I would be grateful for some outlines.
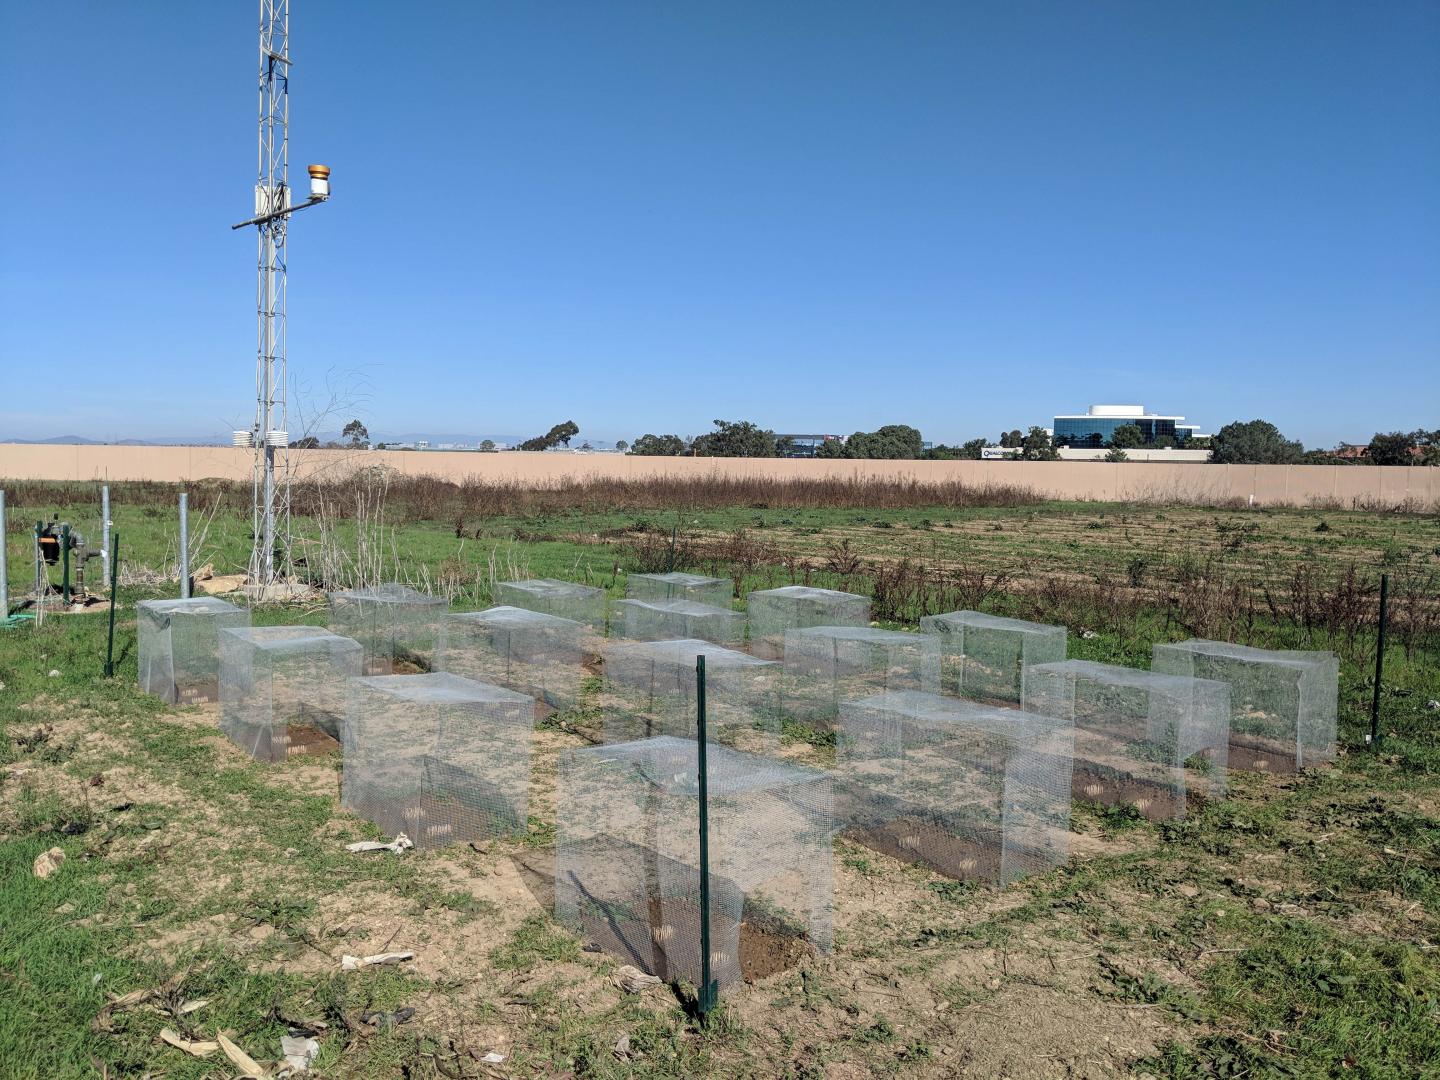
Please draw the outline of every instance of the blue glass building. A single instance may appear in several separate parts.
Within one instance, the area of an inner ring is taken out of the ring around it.
[[[1183,447],[1197,426],[1184,423],[1185,417],[1147,413],[1142,405],[1093,405],[1082,415],[1064,415],[1054,417],[1053,440],[1054,445],[1080,449],[1100,449],[1112,445],[1115,430],[1124,425],[1133,425],[1140,429],[1144,445],[1153,445],[1158,438],[1167,437],[1178,447]]]

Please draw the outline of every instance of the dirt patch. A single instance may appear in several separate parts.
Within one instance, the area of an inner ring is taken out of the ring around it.
[[[1073,764],[1072,795],[1075,800],[1100,804],[1104,806],[1132,806],[1150,821],[1166,821],[1184,818],[1187,800],[1172,789],[1136,776],[1119,773],[1107,767],[1078,760]]]
[[[1297,773],[1296,745],[1269,740],[1232,734],[1229,741],[1228,758],[1228,768],[1280,775]]]
[[[740,940],[739,953],[742,980],[753,985],[758,980],[792,969],[814,954],[814,948],[801,938],[771,931],[744,921],[740,927]]]

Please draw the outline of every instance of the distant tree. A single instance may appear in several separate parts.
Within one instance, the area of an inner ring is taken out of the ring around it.
[[[817,458],[843,458],[848,456],[846,450],[846,440],[839,438],[824,439],[814,453]]]
[[[677,436],[672,434],[662,435],[645,434],[638,438],[629,448],[629,454],[636,456],[676,456],[685,452],[685,443]]]
[[[1440,429],[1429,431],[1425,429],[1419,429],[1410,434],[1412,439],[1420,451],[1415,463],[1428,466],[1440,466]]]
[[[1045,461],[1058,460],[1060,455],[1052,443],[1051,436],[1044,428],[1037,426],[1032,426],[1021,442],[1021,459],[1032,461]]]
[[[959,457],[968,460],[980,460],[983,456],[983,449],[987,442],[984,438],[976,438],[967,441],[961,445]]]
[[[352,449],[367,449],[369,445],[369,438],[368,431],[363,423],[358,419],[352,419],[342,430],[341,434],[342,438],[348,439],[348,447]]]
[[[626,451],[629,445],[627,441],[623,439],[616,441],[614,448],[622,453]]]
[[[1175,437],[1167,434],[1163,434],[1158,436],[1152,441],[1151,446],[1156,449],[1172,449],[1176,448],[1178,444]]]
[[[289,448],[296,449],[314,449],[319,448],[321,444],[319,439],[313,435],[289,442]]]
[[[568,446],[571,438],[579,433],[579,428],[572,420],[568,420],[551,428],[547,434],[526,440],[519,445],[518,449],[524,451],[545,451],[560,445]]]
[[[886,425],[871,433],[855,432],[844,444],[844,457],[871,459],[912,459],[920,457],[923,451],[923,441],[920,431],[908,425]]]
[[[496,449],[496,445],[494,441],[490,439],[484,439],[479,445],[479,449],[483,452],[494,452]]]
[[[1211,449],[1212,445],[1212,440],[1210,436],[1192,436],[1186,439],[1185,446],[1186,449]]]
[[[1110,446],[1123,449],[1128,448],[1138,448],[1144,445],[1145,439],[1141,428],[1135,424],[1125,424],[1117,426],[1110,441]]]
[[[796,447],[793,439],[788,436],[777,436],[775,440],[775,456],[780,457],[790,457],[794,455],[796,451]]]
[[[775,433],[748,421],[729,422],[716,419],[714,423],[717,430],[694,438],[691,449],[695,456],[727,457],[775,457],[777,453]]]
[[[1124,448],[1118,445],[1112,445],[1105,455],[1103,460],[1109,462],[1124,462],[1130,460]]]
[[[1368,445],[1367,459],[1371,465],[1411,465],[1417,456],[1412,452],[1417,444],[1413,435],[1396,431],[1389,433],[1375,433]]]
[[[1008,432],[1002,432],[999,443],[1000,446],[1006,448],[1017,448],[1022,446],[1025,438],[1017,428]]]
[[[1259,419],[1246,422],[1232,422],[1221,428],[1212,439],[1211,462],[1226,464],[1294,464],[1303,460],[1304,448],[1300,442],[1286,439],[1274,424]]]
[[[386,450],[388,445],[384,442],[379,442],[375,444],[375,449],[380,450]]]

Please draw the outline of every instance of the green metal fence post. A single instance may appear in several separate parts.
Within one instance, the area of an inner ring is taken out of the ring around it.
[[[703,1022],[714,1007],[718,996],[718,988],[712,974],[710,881],[708,821],[708,784],[705,657],[701,654],[697,657],[696,678],[699,838],[701,983],[697,999],[697,1012]]]
[[[110,556],[110,600],[107,654],[104,670],[104,677],[109,678],[114,676],[113,653],[118,572],[118,554],[120,537],[118,530],[112,534],[112,546]]]
[[[1366,741],[1373,746],[1377,746],[1380,740],[1379,725],[1379,716],[1382,688],[1384,657],[1386,646],[1386,628],[1388,612],[1388,574],[1382,574],[1381,580],[1379,604],[1379,618],[1373,692],[1369,734]]]

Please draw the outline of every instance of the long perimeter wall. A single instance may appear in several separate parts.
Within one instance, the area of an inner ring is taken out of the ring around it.
[[[358,467],[381,465],[399,474],[511,482],[537,486],[590,477],[641,479],[656,476],[754,476],[786,479],[871,477],[972,485],[1003,484],[1021,486],[1048,497],[1071,500],[1242,503],[1363,509],[1396,508],[1432,511],[1440,507],[1440,467],[1224,465],[1127,462],[885,461],[628,457],[620,454],[427,452],[312,450],[289,452],[299,478],[335,477]],[[193,482],[206,479],[249,480],[252,467],[252,451],[223,447],[126,446],[0,444],[0,487],[5,480]]]

